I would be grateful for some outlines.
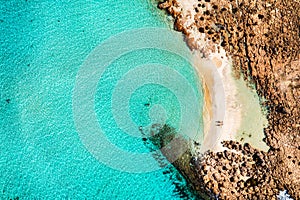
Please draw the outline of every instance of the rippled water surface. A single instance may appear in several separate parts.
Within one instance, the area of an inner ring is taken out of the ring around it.
[[[75,127],[72,110],[72,97],[77,72],[85,59],[94,48],[109,37],[126,30],[149,27],[168,27],[159,12],[150,2],[143,0],[122,1],[118,0],[79,1],[27,0],[0,0],[0,27],[1,31],[0,46],[0,170],[0,199],[12,198],[27,199],[144,199],[181,199],[187,196],[191,199],[195,198],[188,190],[185,182],[176,170],[171,166],[155,171],[147,173],[128,173],[113,169],[100,162],[91,155],[83,145]],[[95,114],[110,141],[126,151],[141,152],[149,152],[140,138],[135,138],[125,133],[117,126],[111,112],[111,95],[118,80],[131,69],[141,64],[148,63],[157,63],[169,66],[176,70],[188,80],[193,88],[197,90],[197,77],[189,64],[179,57],[169,52],[148,49],[127,54],[117,60],[109,66],[99,83],[95,98]],[[141,126],[146,126],[149,122],[149,112],[154,105],[159,104],[164,107],[166,113],[158,113],[158,117],[167,117],[166,122],[176,129],[181,117],[179,100],[169,89],[156,84],[147,84],[135,90],[130,99],[130,120]],[[197,97],[201,103],[201,94],[197,93]]]

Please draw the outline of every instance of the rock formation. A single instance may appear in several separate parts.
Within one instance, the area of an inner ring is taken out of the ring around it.
[[[242,75],[247,82],[254,85],[259,96],[265,100],[260,103],[268,110],[268,126],[265,130],[265,141],[271,149],[266,153],[253,148],[249,144],[242,145],[234,141],[223,141],[228,150],[216,153],[208,152],[204,155],[193,155],[184,160],[180,159],[173,163],[200,194],[213,198],[224,199],[276,199],[280,190],[286,190],[295,199],[300,199],[300,108],[299,104],[300,100],[300,2],[296,0],[265,0],[261,1],[255,0],[168,0],[159,4],[159,8],[164,9],[175,18],[175,29],[185,34],[187,43],[192,50],[202,51],[204,58],[210,53],[218,51],[222,47],[233,60],[235,76],[238,77]]]

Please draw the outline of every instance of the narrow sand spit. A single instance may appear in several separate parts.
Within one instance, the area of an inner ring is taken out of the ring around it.
[[[255,92],[251,92],[244,81],[234,79],[232,71],[232,63],[231,58],[226,55],[226,51],[219,45],[215,44],[205,39],[205,35],[201,33],[196,29],[190,28],[186,34],[197,42],[197,47],[203,47],[203,51],[194,51],[194,57],[193,64],[197,71],[202,82],[205,101],[203,110],[204,132],[204,141],[200,150],[202,153],[208,150],[216,152],[226,150],[222,147],[221,142],[227,140],[238,140],[243,143],[247,142],[251,144],[255,147],[262,150],[267,151],[268,147],[262,140],[264,136],[263,129],[266,122],[266,118],[262,113],[258,98]],[[195,11],[193,9],[195,1],[191,0],[177,0],[181,9],[181,13],[185,18],[183,24],[188,27],[193,27]],[[254,131],[257,133],[255,137],[246,133]],[[218,48],[218,52],[211,49]],[[245,118],[245,113],[247,113],[247,118]],[[203,59],[204,55],[207,60]]]
[[[211,53],[208,60],[204,60],[199,52],[194,52],[195,56],[193,62],[193,64],[203,85],[204,101],[203,113],[204,129],[204,141],[201,148],[202,153],[208,150],[216,152],[226,150],[222,146],[221,142],[227,140],[240,140],[242,143],[245,142],[251,143],[253,146],[262,150],[267,151],[269,147],[262,141],[263,135],[263,129],[266,123],[266,119],[261,110],[258,98],[246,85],[242,80],[235,80],[232,74],[230,58],[226,57],[225,51],[218,53]],[[254,132],[258,133],[255,137],[247,134],[249,132]],[[220,126],[218,122],[222,123]]]
[[[202,153],[208,150],[217,151],[224,150],[220,141],[236,139],[234,134],[239,129],[241,122],[241,108],[236,105],[236,87],[232,79],[229,68],[229,62],[225,56],[221,62],[221,55],[213,55],[212,59],[204,61],[199,54],[195,52],[194,65],[202,82],[204,95],[203,119],[204,121],[204,141],[201,147],[201,151]],[[222,125],[218,124],[222,123]]]

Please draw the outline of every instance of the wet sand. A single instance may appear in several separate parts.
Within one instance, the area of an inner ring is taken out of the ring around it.
[[[194,52],[195,55],[193,64],[197,71],[203,86],[204,100],[203,114],[204,128],[204,141],[200,152],[203,153],[208,150],[215,152],[226,150],[220,142],[228,140],[236,140],[242,143],[248,142],[257,148],[266,151],[270,148],[261,140],[265,137],[263,133],[264,124],[267,123],[266,116],[262,113],[258,98],[258,96],[248,88],[243,80],[236,80],[233,76],[231,71],[232,65],[231,63],[224,53],[215,53],[210,55],[210,59],[203,59],[199,53]],[[247,133],[255,132],[258,133],[253,136]],[[222,122],[222,125],[218,125],[218,121]],[[252,114],[245,115],[245,113],[250,113]]]

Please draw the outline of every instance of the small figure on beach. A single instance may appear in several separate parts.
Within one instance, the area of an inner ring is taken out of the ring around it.
[[[216,126],[223,126],[223,121],[216,121]]]

